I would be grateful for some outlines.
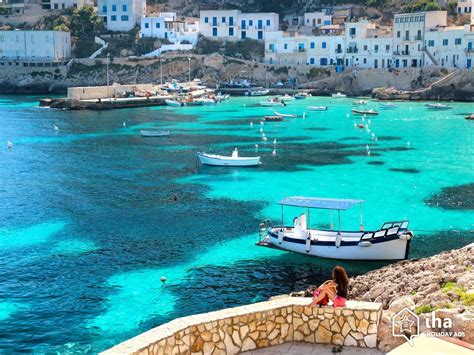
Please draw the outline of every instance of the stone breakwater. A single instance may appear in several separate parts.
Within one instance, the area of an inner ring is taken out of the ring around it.
[[[396,338],[392,336],[392,317],[404,308],[409,308],[420,316],[420,332],[455,332],[458,338],[469,343],[474,343],[474,243],[462,248],[441,253],[432,257],[422,259],[402,261],[367,273],[350,279],[349,299],[382,303],[383,307],[381,323],[379,329],[379,350],[388,351],[404,342],[403,338]],[[427,329],[425,319],[432,316],[432,311],[439,318],[451,318],[453,326],[451,329],[433,328]],[[307,290],[293,293],[292,296],[310,296],[315,286]]]
[[[377,330],[381,315],[381,304],[375,303],[348,301],[346,308],[334,308],[330,306],[318,308],[308,308],[311,298],[278,297],[269,301],[181,318],[160,326],[122,343],[102,353],[103,355],[122,354],[233,354],[295,341],[312,343],[353,346],[375,348],[377,343]]]

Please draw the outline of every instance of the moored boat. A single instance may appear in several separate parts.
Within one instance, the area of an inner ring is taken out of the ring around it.
[[[364,200],[318,198],[294,196],[285,198],[278,202],[282,207],[282,218],[281,225],[269,226],[261,223],[260,229],[263,239],[256,245],[266,246],[288,251],[324,258],[348,260],[399,260],[408,259],[409,247],[413,234],[408,228],[409,221],[385,222],[380,229],[373,231],[364,231],[361,212],[361,230],[349,231],[342,231],[340,225],[340,213],[356,205],[361,205]],[[310,228],[310,209],[331,210],[331,222],[329,230]],[[284,216],[284,206],[289,206],[308,209],[308,212],[295,217],[291,226],[285,225]],[[332,211],[337,211],[339,224],[338,230],[332,227]]]
[[[298,116],[295,114],[288,114],[280,113],[276,111],[274,111],[274,115],[276,116],[285,117],[291,118],[295,118]]]
[[[174,100],[169,99],[165,99],[165,101],[166,105],[175,107],[184,106],[185,104],[181,102]]]
[[[140,133],[142,137],[161,137],[168,136],[170,135],[170,131],[160,130],[140,130]]]
[[[335,94],[330,95],[333,97],[331,98],[345,98],[348,96],[339,92],[338,92]]]
[[[294,98],[297,100],[306,99],[306,98],[311,96],[312,95],[307,92],[300,92],[296,94],[295,93]]]
[[[281,102],[278,98],[274,98],[274,99],[262,101],[260,101],[260,105],[265,107],[280,106],[286,106],[286,105],[282,100]]]
[[[434,104],[428,104],[424,105],[429,109],[434,110],[445,110],[452,109],[452,106],[446,104],[436,103]]]
[[[269,116],[264,116],[265,121],[274,122],[282,121],[283,120],[283,116],[275,115],[267,115]]]
[[[465,119],[468,120],[474,120],[474,114],[469,115],[465,116]]]
[[[388,103],[379,103],[380,108],[387,109],[394,109],[398,107],[398,106],[390,102],[386,102]]]
[[[202,164],[206,165],[219,166],[257,166],[261,163],[260,161],[260,157],[239,157],[237,148],[233,151],[232,156],[226,156],[210,154],[199,152],[197,156]]]
[[[369,102],[366,100],[353,100],[352,103],[354,105],[365,105]]]
[[[358,115],[377,115],[380,114],[376,111],[372,109],[368,110],[361,110],[351,109],[352,113]]]
[[[269,94],[269,90],[267,89],[255,89],[257,90],[252,90],[248,91],[248,95],[251,96],[264,96]]]
[[[327,111],[328,109],[328,107],[326,106],[309,106],[308,109],[312,111]]]
[[[285,94],[284,96],[280,96],[279,99],[280,101],[284,102],[288,102],[295,101],[295,97],[291,96],[292,95]]]

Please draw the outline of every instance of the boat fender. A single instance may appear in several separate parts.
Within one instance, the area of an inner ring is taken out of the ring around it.
[[[306,239],[306,252],[309,253],[311,248],[311,236],[308,232],[308,235]]]
[[[342,241],[342,237],[340,233],[337,233],[335,240],[335,245],[338,249],[340,246]]]
[[[360,241],[358,244],[359,247],[370,247],[372,245],[370,241]]]
[[[399,239],[404,240],[411,240],[413,236],[413,233],[412,232],[409,232],[399,235]]]
[[[278,233],[278,242],[281,246],[282,240],[283,242],[284,233],[283,229],[280,229]]]

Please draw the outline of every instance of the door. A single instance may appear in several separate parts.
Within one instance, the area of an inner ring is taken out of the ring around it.
[[[468,69],[472,67],[472,59],[467,59],[467,65],[466,66]]]

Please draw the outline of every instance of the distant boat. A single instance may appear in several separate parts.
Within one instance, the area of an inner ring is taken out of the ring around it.
[[[284,117],[295,118],[298,116],[295,114],[288,114],[280,113],[276,111],[274,111],[274,114],[277,116]]]
[[[295,97],[294,97],[290,95],[286,94],[287,95],[281,96],[280,95],[279,100],[284,102],[288,102],[295,101]]]
[[[360,110],[352,109],[352,113],[354,114],[361,115],[377,115],[380,114],[376,111],[372,109],[368,110]]]
[[[352,103],[354,105],[365,105],[369,102],[366,100],[353,100]]]
[[[161,137],[168,136],[170,135],[170,131],[154,130],[140,130],[140,133],[142,137]]]
[[[379,103],[379,106],[384,109],[393,109],[398,107],[398,106],[392,103],[388,102],[386,103]]]
[[[328,107],[326,106],[310,106],[307,108],[311,111],[327,111],[328,109]]]
[[[436,103],[434,104],[428,104],[424,105],[429,109],[434,110],[445,110],[452,109],[452,106],[446,104]]]
[[[281,106],[285,106],[285,103],[277,99],[274,99],[270,100],[260,101],[260,105],[266,107]]]
[[[216,101],[212,99],[208,98],[203,98],[195,100],[201,103],[200,104],[205,106],[214,105],[216,104]]]
[[[339,92],[335,94],[332,94],[332,98],[345,98],[348,96],[344,94],[343,94]]]
[[[265,89],[258,89],[256,90],[252,90],[248,92],[249,94],[249,96],[264,96],[269,94],[269,90]]]
[[[465,116],[465,119],[468,120],[474,120],[474,114],[469,115]]]
[[[306,92],[300,92],[302,93],[298,93],[294,95],[294,98],[297,100],[305,99],[310,96],[312,96]]]
[[[225,156],[217,155],[202,153],[197,153],[197,156],[202,164],[216,166],[258,166],[260,163],[260,157],[239,157],[237,149],[235,149],[232,154],[232,156]]]
[[[184,106],[184,103],[174,100],[169,99],[165,99],[165,101],[166,105],[176,107],[180,106]]]
[[[283,120],[283,116],[276,115],[272,116],[268,115],[270,116],[264,116],[265,121],[274,122],[281,121]]]
[[[229,99],[230,97],[230,95],[228,94],[219,94],[217,95],[216,96],[216,100],[221,101],[225,101]]]

